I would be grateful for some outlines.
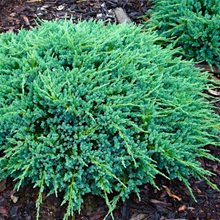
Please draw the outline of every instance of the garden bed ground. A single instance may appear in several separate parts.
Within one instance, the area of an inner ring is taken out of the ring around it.
[[[164,187],[159,191],[154,189],[150,186],[146,185],[141,188],[141,196],[142,200],[138,201],[137,197],[133,195],[124,203],[119,203],[114,213],[115,220],[142,220],[149,219],[153,220],[178,219],[196,219],[215,220],[220,219],[220,193],[208,187],[204,181],[199,181],[191,180],[193,191],[198,201],[197,204],[193,201],[185,187],[180,182],[174,181],[169,181],[162,179],[158,179],[159,184]],[[76,21],[80,19],[103,19],[106,21],[118,21],[113,11],[117,7],[122,7],[131,19],[131,20],[137,23],[141,22],[140,16],[144,15],[149,7],[149,0],[110,0],[106,1],[92,0],[47,0],[43,1],[39,0],[0,0],[0,32],[12,31],[16,31],[22,28],[29,28],[35,25],[35,21],[38,17],[42,19],[49,19],[69,17]],[[28,220],[35,219],[36,210],[35,209],[35,201],[37,197],[37,189],[34,191],[31,185],[23,188],[18,192],[13,192],[13,182],[8,179],[0,183],[0,220],[10,219],[13,220]],[[84,203],[81,214],[77,214],[71,219],[94,220],[101,220],[107,212],[107,207],[102,199],[91,196],[87,196]],[[41,210],[41,220],[61,220],[66,207],[60,207],[60,200],[54,196],[46,197],[46,194],[44,200]],[[201,162],[204,167],[217,175],[210,179],[220,187],[220,166],[213,162],[202,160]],[[220,158],[220,149],[208,147],[215,156]],[[218,72],[215,77],[220,77]],[[217,104],[220,109],[220,103]]]

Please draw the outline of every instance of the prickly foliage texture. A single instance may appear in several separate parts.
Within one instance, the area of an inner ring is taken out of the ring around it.
[[[147,27],[153,28],[162,36],[167,38],[173,43],[175,47],[182,47],[182,54],[188,59],[193,59],[198,62],[205,62],[211,65],[215,65],[220,66],[220,1],[218,0],[154,0],[154,5],[152,10],[150,10],[148,14],[151,18],[147,23]]]
[[[176,178],[184,182],[189,187],[188,179],[190,175],[200,178],[207,178],[210,173],[201,168],[198,157],[205,157],[214,159],[202,146],[209,144],[216,144],[218,131],[217,116],[213,116],[211,106],[201,93],[207,86],[207,75],[194,68],[192,62],[182,61],[178,58],[173,58],[174,51],[170,49],[163,49],[155,43],[159,40],[156,35],[142,32],[141,28],[131,25],[104,25],[100,22],[81,22],[75,25],[70,22],[58,21],[56,22],[44,22],[36,29],[29,31],[21,30],[18,34],[8,33],[0,35],[0,149],[3,156],[0,160],[1,179],[11,177],[17,181],[16,189],[28,183],[33,183],[40,191],[37,203],[38,214],[44,190],[49,189],[51,194],[63,193],[63,203],[67,205],[66,220],[75,210],[79,209],[83,201],[83,196],[89,193],[101,196],[105,199],[111,213],[120,198],[125,199],[132,192],[138,193],[138,186],[145,183],[149,183],[157,187],[154,181],[156,175],[164,175],[171,179]],[[114,192],[115,196],[110,201],[109,194]]]

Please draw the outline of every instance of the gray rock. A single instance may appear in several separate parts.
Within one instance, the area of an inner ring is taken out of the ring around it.
[[[130,19],[125,11],[121,8],[116,8],[114,11],[116,17],[118,22],[121,23],[132,23],[131,19]]]

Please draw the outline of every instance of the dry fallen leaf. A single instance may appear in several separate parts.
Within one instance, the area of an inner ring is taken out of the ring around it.
[[[24,15],[21,15],[23,19],[25,22],[25,24],[29,26],[30,24],[28,17]]]
[[[180,197],[172,193],[170,189],[166,186],[163,185],[163,187],[166,191],[169,196],[174,199],[180,201],[182,200]]]
[[[187,207],[185,206],[187,205],[183,205],[179,207],[178,210],[180,212],[181,212],[185,211]]]
[[[13,203],[17,203],[18,199],[18,197],[17,197],[12,194],[11,193],[10,197],[13,202]]]

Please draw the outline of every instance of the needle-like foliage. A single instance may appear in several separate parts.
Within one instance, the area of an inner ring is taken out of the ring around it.
[[[174,44],[175,47],[181,47],[183,56],[188,59],[193,59],[198,62],[205,62],[211,65],[216,65],[220,67],[220,0],[153,0],[154,4],[153,8],[148,12],[148,16],[150,16],[150,20],[147,22],[147,26],[156,30],[161,36],[165,37]]]
[[[38,217],[43,192],[48,189],[52,195],[63,191],[63,203],[67,205],[66,220],[76,209],[80,210],[84,195],[90,193],[101,196],[105,199],[111,213],[120,198],[124,199],[128,197],[131,192],[139,192],[138,187],[142,184],[149,183],[157,187],[154,181],[157,174],[166,176],[171,179],[177,178],[185,183],[189,187],[188,179],[190,175],[200,178],[206,178],[210,173],[201,168],[198,158],[202,157],[214,159],[203,147],[208,144],[218,144],[218,116],[213,113],[212,107],[202,94],[208,83],[208,75],[194,68],[192,62],[182,61],[178,58],[173,58],[174,50],[162,48],[155,43],[160,40],[156,35],[149,33],[144,33],[141,28],[133,25],[105,25],[101,22],[80,22],[76,25],[66,21],[44,22],[37,28],[30,31],[22,30],[18,34],[10,33],[0,34],[0,149],[3,156],[0,160],[1,179],[10,177],[17,181],[16,189],[31,182],[39,189],[39,196],[37,202]],[[109,196],[112,192],[115,196],[110,200]]]

